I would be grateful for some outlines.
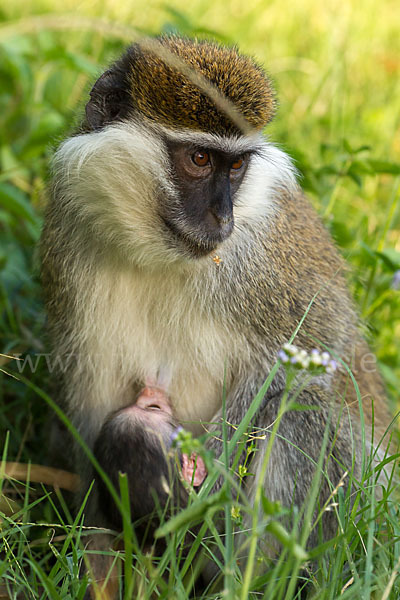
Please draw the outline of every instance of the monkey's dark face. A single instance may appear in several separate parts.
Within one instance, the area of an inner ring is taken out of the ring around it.
[[[94,232],[94,244],[110,256],[122,256],[128,263],[156,270],[172,264],[188,265],[195,261],[200,266],[210,264],[209,255],[217,249],[218,254],[235,245],[235,239],[243,234],[248,225],[260,223],[260,217],[268,215],[275,209],[271,200],[275,189],[285,187],[293,180],[291,166],[280,151],[269,145],[259,136],[234,136],[230,138],[199,132],[177,132],[148,123],[138,123],[134,119],[106,126],[102,129],[70,138],[59,148],[54,162],[58,175],[56,186],[63,189],[63,195],[72,201],[77,212],[87,225],[88,234]]]
[[[160,208],[162,219],[173,235],[175,243],[183,245],[187,251],[196,256],[209,254],[232,233],[234,225],[233,207],[235,195],[245,175],[251,153],[239,154],[232,154],[212,149],[187,144],[167,142],[170,159],[172,175],[179,193],[178,205],[173,211]]]

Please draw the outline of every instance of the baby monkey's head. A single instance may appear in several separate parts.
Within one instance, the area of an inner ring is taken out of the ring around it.
[[[196,486],[201,484],[207,473],[201,457],[190,457],[180,453],[171,446],[181,426],[173,417],[171,405],[167,394],[163,389],[155,386],[147,386],[142,391],[134,403],[111,414],[105,421],[95,442],[94,453],[100,465],[108,476],[116,490],[119,491],[119,473],[127,473],[132,521],[137,521],[153,515],[151,526],[153,530],[158,524],[157,515],[166,510],[170,513],[174,508],[187,505],[187,491],[182,483],[182,478]],[[116,529],[122,529],[122,517],[103,480],[98,477],[98,489],[100,504],[110,526]],[[143,528],[149,528],[148,518],[143,524]],[[197,468],[194,473],[194,462]]]

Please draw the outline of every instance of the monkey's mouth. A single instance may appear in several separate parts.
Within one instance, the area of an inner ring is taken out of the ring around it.
[[[222,228],[211,233],[205,230],[200,229],[198,225],[191,230],[183,229],[175,222],[163,216],[162,215],[163,222],[170,232],[169,240],[173,248],[182,251],[182,249],[187,253],[197,258],[203,257],[215,252],[216,248],[232,233],[233,224],[228,227]]]

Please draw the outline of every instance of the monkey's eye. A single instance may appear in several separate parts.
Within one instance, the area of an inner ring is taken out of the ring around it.
[[[244,164],[244,162],[243,158],[237,158],[231,165],[231,169],[234,170],[238,170],[242,168]]]
[[[208,165],[210,161],[210,158],[208,153],[206,152],[198,151],[193,154],[191,158],[194,164],[199,167],[204,167]]]

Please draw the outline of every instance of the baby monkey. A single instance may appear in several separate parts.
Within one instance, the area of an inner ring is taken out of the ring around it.
[[[132,522],[137,522],[135,529],[139,539],[153,532],[159,523],[158,515],[165,511],[168,516],[174,508],[186,506],[188,495],[187,487],[183,482],[196,487],[201,485],[207,474],[203,459],[194,453],[190,456],[173,449],[173,442],[181,428],[180,424],[174,419],[166,388],[147,379],[143,389],[133,404],[112,413],[106,420],[101,429],[94,446],[94,453],[99,463],[110,479],[117,492],[119,491],[119,472],[127,473]],[[98,477],[98,486],[99,502],[110,527],[117,530],[122,529],[122,517],[103,480]]]

